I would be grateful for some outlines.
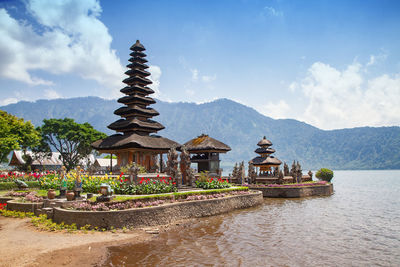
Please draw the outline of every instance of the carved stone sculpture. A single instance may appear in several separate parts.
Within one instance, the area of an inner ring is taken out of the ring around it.
[[[290,175],[289,170],[289,168],[286,162],[284,162],[284,174],[283,172],[284,176],[289,176]]]
[[[185,146],[182,146],[181,150],[180,159],[180,170],[182,174],[183,185],[184,184],[188,184],[188,171],[189,173],[191,163],[190,159],[190,155]]]
[[[254,166],[251,162],[249,162],[248,171],[249,183],[255,184],[256,182],[256,177],[257,177]]]
[[[171,176],[173,180],[179,188],[179,184],[180,185],[178,174],[178,153],[177,153],[175,148],[171,148],[168,154],[167,158],[168,158],[167,162],[167,166],[166,168],[167,174]]]
[[[284,175],[282,171],[282,170],[279,171],[278,180],[278,184],[283,184],[284,182]]]

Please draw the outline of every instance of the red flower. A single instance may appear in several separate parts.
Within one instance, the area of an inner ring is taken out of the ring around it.
[[[171,183],[174,185],[176,185],[176,182]]]
[[[157,179],[159,176],[159,174],[157,174]]]
[[[143,183],[143,179],[138,183],[141,184]]]

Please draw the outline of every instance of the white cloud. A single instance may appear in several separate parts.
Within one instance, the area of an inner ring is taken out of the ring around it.
[[[268,6],[264,7],[264,9],[269,16],[277,17],[281,17],[283,16],[283,12],[281,11],[279,11],[272,7]]]
[[[295,92],[298,87],[298,83],[294,82],[293,82],[289,85],[289,89],[291,92]]]
[[[308,73],[300,85],[304,94],[309,101],[304,114],[298,118],[319,127],[325,129],[331,129],[361,126],[377,126],[400,125],[400,75],[384,75],[371,79],[364,78],[363,66],[357,62],[353,63],[342,71],[321,62],[316,62],[309,68]]]
[[[73,73],[85,79],[95,80],[100,84],[113,90],[107,97],[114,97],[118,95],[118,90],[122,86],[122,82],[124,69],[111,46],[112,39],[107,28],[99,19],[101,8],[99,2],[95,0],[82,1],[72,0],[55,1],[51,0],[32,0],[27,2],[27,10],[39,26],[22,21],[18,21],[10,16],[5,9],[0,9],[0,58],[0,77],[24,82],[32,85],[45,84],[51,86],[52,82],[33,75],[31,71],[38,70],[54,74]]]
[[[192,69],[190,70],[192,74],[192,80],[197,81],[198,79],[199,71],[196,69]]]
[[[153,82],[149,87],[155,91],[154,96],[154,97],[159,98],[161,95],[161,93],[159,89],[160,83],[160,78],[162,74],[161,68],[158,66],[154,65],[150,65],[148,70],[151,74],[149,77],[149,79]]]
[[[185,89],[185,93],[190,96],[191,96],[195,95],[195,91],[190,89],[187,89],[186,91]]]
[[[216,74],[215,74],[211,76],[203,75],[202,77],[202,81],[208,83],[208,82],[212,82],[212,81],[216,80],[217,76],[216,78]]]
[[[10,104],[17,103],[18,101],[18,99],[16,98],[5,98],[7,99],[0,100],[0,106],[5,106]]]
[[[386,60],[387,56],[387,53],[383,52],[377,55],[370,55],[370,57],[368,63],[366,64],[366,68],[367,67],[377,64],[379,62]]]
[[[290,106],[283,100],[280,100],[280,101],[276,103],[272,102],[269,102],[266,104],[257,108],[258,111],[266,116],[271,117],[275,119],[279,119],[286,118],[288,117],[291,110]]]
[[[44,92],[44,97],[47,99],[55,99],[63,97],[59,94],[59,93],[52,89],[45,89]]]

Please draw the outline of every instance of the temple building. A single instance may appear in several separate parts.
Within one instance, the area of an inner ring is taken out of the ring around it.
[[[92,144],[92,147],[102,153],[108,153],[117,155],[117,166],[121,167],[133,162],[135,162],[143,166],[149,171],[155,171],[157,167],[157,156],[159,156],[160,164],[161,169],[162,155],[166,153],[173,147],[181,147],[178,143],[169,139],[156,135],[157,132],[165,128],[162,124],[151,119],[160,113],[148,106],[157,102],[147,95],[155,93],[149,86],[153,82],[147,78],[152,74],[145,69],[148,69],[144,46],[138,40],[135,44],[131,46],[130,63],[126,66],[130,69],[124,73],[130,77],[122,80],[127,86],[120,90],[125,95],[117,101],[124,105],[113,112],[122,118],[110,124],[108,128],[118,133],[104,139],[98,140]]]
[[[199,172],[208,171],[212,175],[219,175],[222,173],[222,169],[220,167],[220,162],[219,153],[225,153],[231,150],[229,146],[215,139],[208,136],[208,135],[203,134],[185,143],[184,145],[189,153],[192,154],[191,158],[191,162],[197,164],[197,171]]]
[[[258,168],[257,170],[258,176],[273,177],[277,177],[279,173],[279,166],[283,163],[277,158],[271,156],[275,151],[275,149],[271,148],[272,144],[271,141],[267,140],[265,136],[259,141],[257,145],[260,146],[254,152],[260,155],[252,159],[249,163],[253,164],[254,167]]]

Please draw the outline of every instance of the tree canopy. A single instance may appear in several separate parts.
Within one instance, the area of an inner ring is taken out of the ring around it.
[[[24,121],[24,119],[14,116],[4,111],[0,110],[0,162],[7,162],[7,157],[9,153],[13,150],[21,149],[25,150],[29,147],[37,146],[40,141],[40,135],[38,131],[34,128],[33,124],[29,121]]]
[[[44,119],[43,124],[40,128],[42,139],[61,154],[61,160],[68,171],[78,165],[80,161],[88,156],[92,150],[91,144],[98,139],[105,138],[106,135],[96,130],[88,123],[80,124],[69,118],[62,119]]]

